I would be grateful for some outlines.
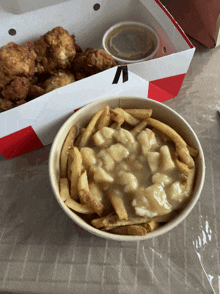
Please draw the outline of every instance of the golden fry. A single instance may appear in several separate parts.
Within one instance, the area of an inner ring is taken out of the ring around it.
[[[127,212],[125,208],[124,203],[122,199],[122,193],[118,190],[111,190],[113,191],[108,191],[108,194],[112,205],[115,211],[118,216],[119,220],[127,220],[128,218]]]
[[[196,156],[197,158],[198,152],[195,148],[188,146],[187,147],[191,156],[195,158]]]
[[[111,117],[110,116],[110,109],[108,105],[104,108],[103,112],[100,117],[97,125],[97,130],[99,130],[104,127],[108,127],[110,122]]]
[[[71,148],[69,151],[67,162],[67,177],[69,181],[69,187],[71,184],[71,173],[72,175],[71,167],[73,160],[73,158],[71,154],[73,152],[70,152]]]
[[[67,161],[68,157],[69,149],[73,147],[73,145],[77,131],[77,128],[74,124],[69,131],[67,135],[63,145],[62,148],[60,158],[60,176],[62,177],[66,177],[67,175]]]
[[[151,232],[157,229],[160,225],[160,223],[155,221],[149,221],[151,222],[147,223],[146,230],[147,228],[147,232]]]
[[[69,183],[67,178],[60,178],[59,187],[60,194],[60,198],[65,202],[66,200],[70,198],[69,189]]]
[[[79,195],[80,201],[82,204],[86,204],[87,206],[93,210],[100,216],[102,216],[104,212],[104,206],[98,201],[97,200],[94,196],[85,189],[83,189],[79,191]]]
[[[196,170],[194,166],[193,169],[192,167],[189,171],[188,177],[186,183],[186,192],[188,196],[190,195],[193,189],[194,184],[195,174]]]
[[[112,120],[114,120],[120,127],[124,122],[125,120],[123,116],[119,114],[115,113],[112,111],[111,110],[111,115],[110,116]]]
[[[70,189],[70,195],[72,199],[77,200],[78,200],[78,186],[77,188],[79,178],[81,174],[82,170],[82,157],[80,152],[78,148],[76,147],[72,147],[74,148],[70,150],[70,156],[71,156],[73,160],[71,166],[71,170]]]
[[[110,220],[114,220],[118,219],[117,214],[116,216],[115,212],[112,212],[110,213],[106,216],[95,219],[92,220],[91,223],[94,227],[98,229],[102,228],[109,223]]]
[[[75,146],[78,147],[79,147],[80,141],[81,143],[82,134],[85,130],[85,128],[80,128],[78,137],[76,139],[74,143]]]
[[[122,116],[127,123],[133,126],[134,126],[140,123],[140,121],[131,115],[121,108],[116,108],[111,111],[114,113]]]
[[[84,214],[93,214],[94,212],[95,211],[90,208],[89,208],[85,205],[80,204],[72,199],[70,198],[69,189],[69,183],[67,178],[60,178],[60,196],[63,201],[64,201],[66,206],[77,212]]]
[[[110,230],[111,233],[122,235],[145,236],[147,234],[147,230],[142,226],[138,225],[131,225],[127,226],[117,227]]]
[[[135,218],[131,218],[127,220],[121,220],[114,218],[109,220],[105,225],[106,230],[108,230],[121,226],[133,225],[138,224],[142,224],[150,221],[150,219],[146,217],[139,217]]]
[[[79,178],[78,183],[78,191],[79,191],[83,189],[87,190],[88,192],[89,190],[89,186],[88,182],[87,171],[85,170]]]
[[[97,112],[93,117],[89,123],[86,129],[82,134],[81,140],[79,144],[79,149],[81,149],[81,148],[86,146],[90,138],[91,137],[96,124],[100,116],[102,115],[103,111],[104,110],[101,110]]]
[[[152,118],[147,119],[147,121],[150,126],[154,127],[165,134],[167,136],[176,144],[179,143],[184,146],[187,146],[186,142],[183,139],[174,129],[162,122]]]
[[[190,168],[191,168],[194,166],[194,162],[192,158],[189,153],[189,150],[187,149],[187,145],[186,143],[180,135],[173,129],[167,125],[155,119],[150,118],[147,120],[148,124],[158,129],[164,133],[166,135],[174,142],[176,146],[176,150],[181,160]]]
[[[115,129],[119,129],[121,125],[117,122],[115,120],[115,122],[111,124],[110,128]]]
[[[82,214],[94,214],[94,210],[90,208],[86,205],[83,205],[70,198],[65,201],[65,205],[74,211]]]
[[[136,135],[146,128],[147,124],[147,121],[143,121],[141,122],[132,129],[131,132],[134,136]]]
[[[145,120],[151,117],[152,113],[152,109],[125,109],[125,111],[134,117],[140,120]]]
[[[187,178],[188,176],[189,171],[189,167],[184,163],[182,162],[176,157],[174,160],[176,166],[181,173]]]
[[[184,162],[189,168],[193,168],[195,164],[193,158],[190,156],[189,151],[187,147],[188,146],[185,146],[179,143],[176,143],[176,152],[177,152],[179,156],[183,163]]]

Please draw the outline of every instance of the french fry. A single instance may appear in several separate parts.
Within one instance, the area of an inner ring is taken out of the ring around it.
[[[106,202],[106,199],[105,194],[96,182],[93,182],[89,184],[89,191],[98,201],[102,203]]]
[[[61,199],[65,202],[65,205],[73,210],[73,211],[78,212],[84,214],[93,214],[94,212],[95,211],[90,208],[89,208],[85,205],[80,204],[72,199],[70,197],[69,190],[69,186],[68,179],[66,178],[60,178],[60,195]]]
[[[85,189],[81,189],[79,192],[80,203],[85,204],[90,208],[96,212],[99,216],[102,216],[104,212],[105,209],[103,205],[98,201],[97,200],[94,196]]]
[[[73,160],[70,169],[71,169],[70,188],[70,195],[72,199],[77,200],[78,200],[78,181],[82,171],[82,157],[80,152],[78,148],[77,147],[73,147],[70,151],[70,156],[71,156]]]
[[[126,235],[141,236],[145,236],[147,234],[147,230],[142,226],[138,225],[129,225],[127,226],[117,227],[110,230],[111,233],[122,235]]]
[[[69,181],[69,185],[71,185],[71,173],[72,173],[71,169],[71,165],[73,161],[73,158],[71,154],[73,152],[70,152],[71,149],[70,148],[68,155],[67,164],[67,177]]]
[[[193,168],[195,164],[193,158],[190,156],[189,151],[187,147],[188,146],[185,146],[179,143],[176,143],[176,152],[177,152],[179,156],[183,163],[184,162],[189,168]]]
[[[187,146],[186,142],[183,139],[174,129],[162,122],[152,118],[148,118],[150,119],[147,119],[148,125],[149,125],[157,129],[162,132],[168,137],[176,144],[178,143],[184,146]]]
[[[171,141],[171,139],[166,135],[158,129],[154,128],[152,128],[152,131],[157,135],[165,142]]]
[[[146,217],[139,217],[135,218],[130,218],[127,220],[119,220],[118,218],[116,219],[110,219],[105,225],[106,230],[109,230],[117,227],[130,225],[143,224],[150,221],[150,219]]]
[[[94,214],[94,210],[90,208],[86,205],[83,205],[70,198],[69,198],[65,201],[65,205],[69,208],[76,212],[83,214]]]
[[[152,113],[152,109],[125,109],[125,111],[134,117],[140,120],[145,120],[151,117]]]
[[[79,178],[78,183],[78,191],[82,190],[83,189],[84,189],[88,191],[89,191],[89,186],[88,182],[87,171],[85,170],[81,175]]]
[[[186,164],[182,162],[176,157],[175,159],[174,157],[174,161],[177,168],[187,179],[189,172],[189,168]]]
[[[73,147],[73,145],[76,135],[77,131],[77,128],[74,124],[70,129],[63,144],[60,156],[60,176],[65,178],[67,175],[67,161],[68,157],[69,149]]]
[[[130,218],[127,220],[119,220],[118,217],[114,216],[109,217],[107,220],[103,221],[106,230],[109,230],[116,227],[121,226],[133,225],[142,224],[149,223],[147,222],[154,221],[160,223],[167,222],[173,218],[177,215],[177,212],[175,211],[171,211],[170,213],[163,215],[156,216],[152,218],[144,217],[139,217],[133,218],[135,217]]]
[[[180,135],[173,129],[167,125],[155,119],[150,118],[147,120],[148,124],[158,129],[164,133],[166,135],[174,142],[176,146],[176,150],[181,160],[190,168],[191,168],[194,166],[194,162],[192,158],[189,153],[189,150],[187,149],[187,145],[186,143]]]
[[[124,122],[125,120],[123,116],[112,111],[111,112],[110,116],[113,121],[115,121],[120,127]]]
[[[93,116],[86,129],[82,134],[81,140],[79,144],[79,149],[86,146],[89,140],[93,133],[93,131],[98,120],[102,114],[103,112],[103,110],[98,111],[94,116]]]
[[[118,219],[117,214],[116,216],[115,212],[112,212],[110,213],[106,216],[95,219],[92,220],[91,223],[95,228],[99,229],[105,227],[105,224],[106,226],[109,222],[111,220],[116,219],[114,220]]]
[[[131,132],[134,136],[138,134],[143,130],[145,129],[147,125],[147,121],[143,121],[141,122],[132,129]]]
[[[117,122],[116,121],[110,125],[110,128],[115,129],[120,129],[120,127],[121,125]]]
[[[151,232],[157,229],[160,225],[160,223],[155,221],[150,221],[149,224],[148,222],[146,226],[147,232]]]
[[[78,147],[79,147],[80,141],[81,143],[82,134],[85,130],[85,128],[80,128],[79,133],[79,134],[76,139],[74,143],[75,146]]]
[[[97,130],[99,130],[104,127],[108,127],[109,126],[111,117],[110,116],[110,109],[108,105],[104,108],[103,112],[100,117],[97,124]]]
[[[125,208],[124,203],[122,199],[122,193],[118,190],[109,190],[108,193],[109,198],[113,207],[115,211],[118,216],[119,220],[127,220],[128,218],[127,212]]]
[[[190,146],[187,146],[188,149],[191,156],[195,158],[196,156],[197,158],[198,152],[195,148],[194,148]]]
[[[127,123],[133,126],[134,126],[140,123],[140,120],[137,119],[131,115],[121,108],[116,108],[111,111],[114,113],[122,116]]]
[[[195,174],[196,170],[194,166],[193,169],[192,167],[189,171],[188,177],[186,183],[186,191],[187,195],[190,195],[193,189],[194,184]]]
[[[60,198],[65,202],[66,200],[70,198],[69,189],[69,183],[67,178],[60,178],[59,185]]]

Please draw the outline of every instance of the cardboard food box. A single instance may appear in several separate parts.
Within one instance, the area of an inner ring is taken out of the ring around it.
[[[130,95],[142,97],[148,97],[162,102],[173,97],[177,96],[193,56],[195,49],[183,31],[161,3],[157,0],[101,0],[97,2],[89,0],[73,0],[33,11],[18,14],[4,13],[0,14],[0,47],[10,42],[14,42],[21,45],[28,41],[33,41],[57,26],[61,26],[71,34],[75,35],[76,42],[84,50],[89,47],[102,48],[102,38],[106,30],[115,23],[127,20],[142,22],[153,28],[159,36],[160,42],[159,50],[153,59],[139,63],[117,66],[105,71],[55,90],[13,109],[0,113],[0,153],[7,158],[11,158],[52,143],[53,139],[63,122],[77,109],[97,99],[111,96]]]

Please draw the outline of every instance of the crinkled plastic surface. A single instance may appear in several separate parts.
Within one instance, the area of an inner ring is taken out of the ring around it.
[[[185,79],[178,97],[164,102],[182,115],[191,125],[201,141],[206,161],[206,175],[204,187],[200,198],[197,204],[186,220],[170,232],[160,237],[150,240],[138,242],[116,242],[91,235],[77,226],[65,215],[56,201],[50,186],[48,172],[48,158],[50,146],[45,147],[9,160],[0,157],[0,293],[63,293],[112,293],[116,294],[129,293],[141,294],[150,293],[169,293],[173,294],[192,293],[220,293],[219,233],[220,229],[220,120],[216,112],[220,109],[220,47],[213,49],[207,49],[198,43],[194,42],[197,49]]]

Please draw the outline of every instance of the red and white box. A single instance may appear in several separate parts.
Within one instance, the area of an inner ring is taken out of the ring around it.
[[[166,100],[177,96],[194,54],[195,49],[185,34],[163,5],[157,0],[100,0],[96,2],[89,0],[74,0],[19,14],[5,13],[0,13],[0,47],[10,42],[21,44],[38,39],[42,35],[57,26],[61,26],[71,34],[75,35],[76,42],[84,50],[89,47],[102,48],[102,38],[106,30],[115,23],[128,20],[142,22],[153,28],[159,36],[160,42],[159,50],[153,59],[139,63],[128,64],[126,68],[128,79],[123,79],[124,69],[120,65],[105,71],[55,90],[13,109],[0,113],[0,153],[6,158],[11,158],[52,143],[53,139],[63,122],[77,109],[97,99],[112,96],[122,96],[126,95],[144,97],[148,97],[162,102]],[[8,33],[10,29],[16,30],[16,34],[12,36]]]

